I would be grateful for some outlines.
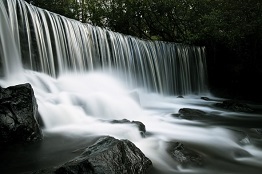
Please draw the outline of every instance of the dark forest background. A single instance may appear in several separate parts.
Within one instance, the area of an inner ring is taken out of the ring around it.
[[[110,30],[137,37],[142,39],[157,40],[205,46],[207,51],[207,58],[209,82],[211,92],[219,97],[223,97],[261,102],[262,98],[262,13],[261,0],[26,0],[31,4],[79,21],[102,27]]]

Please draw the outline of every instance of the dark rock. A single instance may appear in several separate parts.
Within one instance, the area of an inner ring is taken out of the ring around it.
[[[145,133],[146,133],[146,128],[144,124],[142,122],[138,121],[133,121],[130,123],[136,124],[140,132]]]
[[[251,139],[249,135],[244,131],[240,130],[231,129],[232,133],[235,133],[231,135],[234,135],[234,138],[232,140],[238,143],[238,144],[243,146],[251,144]]]
[[[221,100],[217,99],[206,97],[201,97],[200,99],[207,101],[219,101]]]
[[[181,95],[180,95],[178,96],[176,97],[178,98],[185,98]]]
[[[217,112],[205,112],[201,110],[197,109],[187,108],[182,108],[177,112],[179,113],[175,113],[171,114],[171,116],[179,119],[194,120],[203,122],[207,122],[210,124],[226,124],[234,122],[234,120],[227,118],[226,118],[219,116]]]
[[[252,156],[248,151],[241,149],[237,149],[239,150],[235,150],[233,153],[234,157],[238,158],[242,158],[251,157]]]
[[[179,142],[174,142],[169,146],[168,151],[174,160],[180,165],[184,167],[193,166],[203,166],[204,161],[204,157],[202,155],[195,151],[187,147],[183,144]]]
[[[180,114],[176,113],[177,114],[174,113],[170,115],[177,118],[180,118]]]
[[[36,101],[33,90],[30,84],[25,84],[14,86],[6,88],[1,88],[0,95],[0,145],[6,145],[16,143],[24,143],[35,142],[41,140],[43,136],[40,128],[36,120],[36,116],[38,107]]]
[[[212,101],[210,98],[206,97],[201,97],[202,100],[211,101]]]
[[[144,124],[142,122],[138,121],[131,121],[127,119],[124,119],[120,120],[114,120],[110,121],[110,123],[117,124],[133,124],[137,126],[142,136],[144,136],[146,132],[146,128]]]
[[[260,135],[262,135],[262,129],[255,129],[256,132]]]
[[[131,123],[131,121],[127,119],[123,119],[121,120],[113,120],[109,122],[111,123],[118,124],[127,123]]]
[[[215,106],[221,108],[237,112],[253,112],[253,109],[249,106],[246,104],[236,100],[227,100],[225,101],[221,102],[223,103],[216,103]]]
[[[107,136],[99,139],[95,144],[89,147],[78,157],[66,163],[61,166],[53,168],[41,170],[33,173],[36,174],[79,174],[77,173],[86,174],[124,174],[122,173],[129,174],[145,174],[152,165],[152,162],[131,142],[127,140],[118,140],[112,137]]]
[[[249,136],[247,136],[245,137],[238,142],[242,145],[247,145],[251,144],[250,141],[250,140]]]
[[[196,109],[187,108],[183,108],[179,110],[179,117],[182,118],[191,120],[194,119],[202,119],[206,116],[206,112]]]
[[[36,120],[40,127],[40,128],[44,128],[45,127],[44,122],[39,112],[37,112],[36,116]]]

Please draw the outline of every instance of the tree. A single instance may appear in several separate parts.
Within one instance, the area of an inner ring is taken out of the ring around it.
[[[74,3],[78,0],[26,0],[27,2],[44,9],[46,9],[52,12],[60,14],[70,18],[75,18],[74,9]]]

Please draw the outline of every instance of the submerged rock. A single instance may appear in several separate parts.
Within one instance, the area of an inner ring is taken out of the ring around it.
[[[18,85],[0,89],[0,145],[7,145],[17,143],[25,143],[40,141],[43,137],[41,130],[37,121],[36,122],[37,112],[38,106],[34,94],[34,92],[30,84],[26,84]]]
[[[207,97],[201,97],[202,100],[210,101],[211,99]]]
[[[184,167],[193,166],[203,166],[204,161],[204,157],[202,155],[195,151],[187,147],[183,144],[179,142],[175,142],[171,143],[168,149],[168,151],[173,159],[180,165]]]
[[[57,167],[34,172],[34,174],[81,174],[141,174],[145,174],[149,169],[152,165],[152,162],[131,142],[127,140],[119,140],[112,137],[107,136],[99,139],[95,144],[85,149],[81,155],[66,163],[61,166]]]
[[[253,109],[249,106],[246,104],[236,100],[227,100],[225,101],[221,102],[223,103],[216,103],[215,106],[221,108],[237,112],[253,112]]]
[[[206,101],[220,101],[217,99],[211,98],[202,96],[202,97],[199,98]]]
[[[252,155],[247,151],[242,149],[238,149],[233,152],[233,156],[236,158],[241,158],[252,157]]]

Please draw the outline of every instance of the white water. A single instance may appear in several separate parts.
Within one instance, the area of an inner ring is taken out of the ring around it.
[[[69,74],[61,76],[56,79],[41,73],[30,71],[24,71],[24,80],[17,80],[16,84],[27,82],[31,83],[35,92],[40,113],[46,126],[43,130],[45,134],[60,134],[65,136],[80,137],[98,136],[109,135],[119,139],[128,139],[134,143],[141,149],[146,156],[152,160],[154,166],[163,173],[230,173],[246,173],[248,170],[253,169],[253,173],[261,169],[261,163],[262,155],[260,147],[250,143],[251,136],[248,140],[236,138],[243,133],[237,131],[243,130],[240,128],[232,128],[216,125],[208,125],[208,123],[179,119],[171,116],[172,113],[178,113],[179,108],[191,108],[200,109],[209,113],[214,112],[222,116],[228,113],[209,107],[216,102],[200,100],[198,96],[185,96],[185,98],[177,98],[174,96],[162,96],[157,94],[147,93],[140,89],[128,89],[120,80],[116,79],[109,75],[101,72],[93,73]],[[189,145],[202,154],[206,160],[205,165],[199,168],[184,168],[175,162],[167,152],[168,143],[174,141],[178,141]],[[128,124],[113,124],[106,122],[112,120],[125,119],[140,121],[145,124],[148,135],[144,139],[140,134],[136,127]],[[243,151],[252,154],[242,157],[238,157],[237,153]],[[10,86],[9,81],[1,81],[1,86]],[[241,145],[241,140],[247,143]]]

